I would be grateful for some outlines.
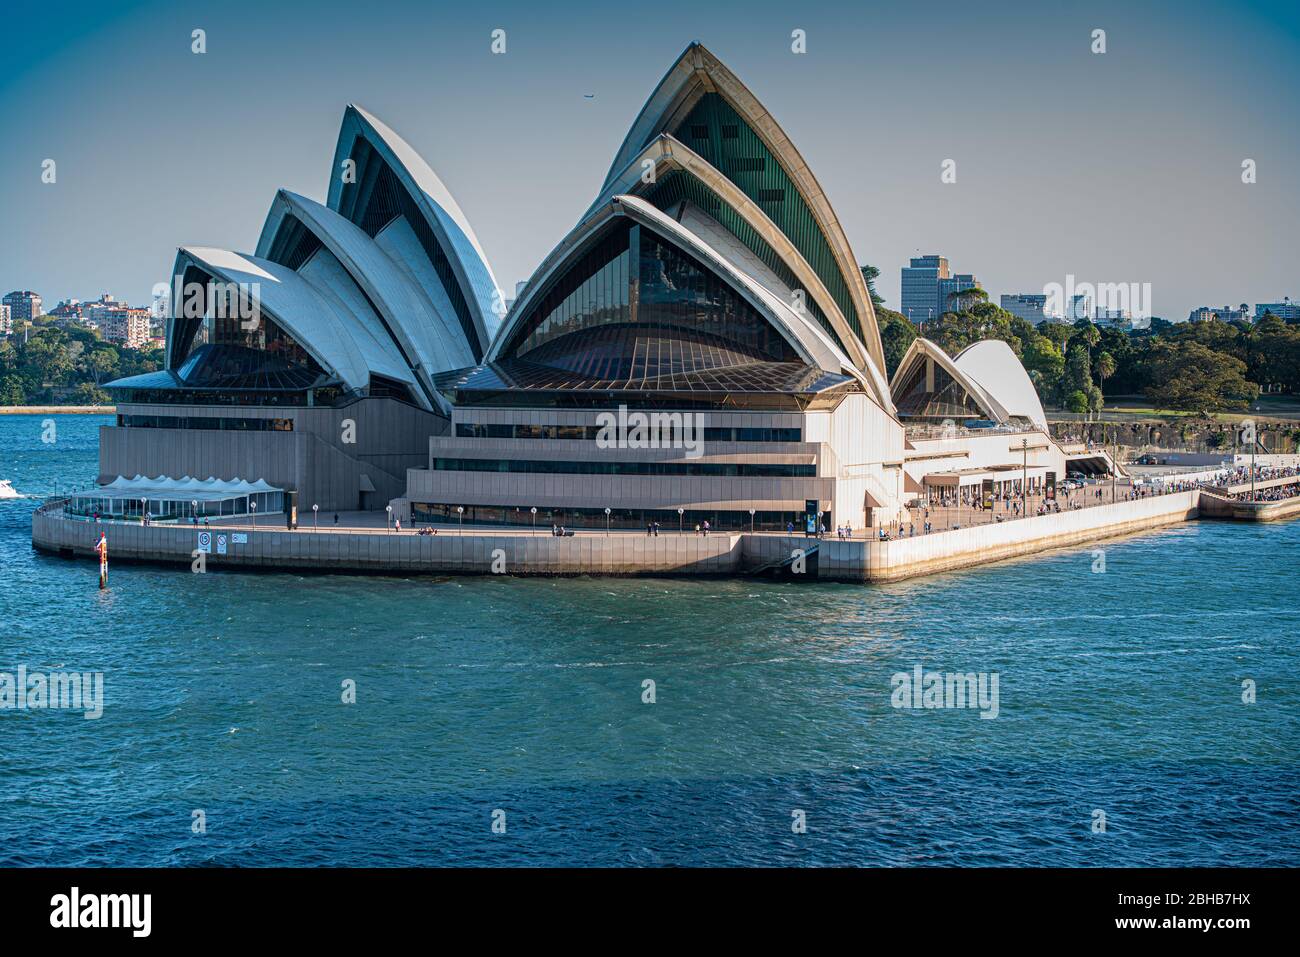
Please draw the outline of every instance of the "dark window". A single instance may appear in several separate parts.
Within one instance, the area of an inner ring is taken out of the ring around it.
[[[537,474],[567,474],[738,477],[816,477],[816,466],[809,464],[705,463],[687,462],[665,462],[645,461],[639,462],[527,460],[437,458],[432,461],[435,471],[462,471]]]
[[[746,366],[763,362],[798,362],[792,347],[766,319],[713,271],[656,234],[622,219],[608,228],[535,305],[504,355],[598,381],[625,382]]]
[[[255,418],[203,416],[118,415],[118,426],[130,428],[150,428],[237,431],[294,431],[294,424],[292,418]]]

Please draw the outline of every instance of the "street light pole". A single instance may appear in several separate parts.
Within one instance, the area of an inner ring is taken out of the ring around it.
[[[751,534],[755,533],[754,532],[754,525],[755,509],[752,508],[748,510],[751,517]]]
[[[1112,471],[1112,504],[1117,503],[1117,491],[1118,469],[1119,465],[1118,458],[1118,451],[1119,445],[1117,441],[1113,446]]]
[[[532,517],[533,532],[531,533],[535,535],[536,529],[536,519],[537,509],[535,506],[530,509]]]
[[[1028,445],[1027,438],[1022,438],[1022,451],[1023,455],[1022,476],[1022,517],[1027,517],[1027,500],[1028,496],[1027,473],[1027,455]]]
[[[314,532],[318,532],[318,515],[319,505],[314,503],[312,507],[313,513],[313,520]]]
[[[387,504],[386,509],[386,525],[389,531],[393,530],[392,529],[392,506]]]
[[[684,509],[679,507],[677,511],[679,515],[679,536],[684,535],[684,528],[683,523]]]
[[[463,535],[463,518],[464,506],[457,506],[457,510],[459,518],[458,536]]]
[[[604,510],[606,516],[607,522],[607,537],[610,533],[610,520],[611,510],[608,506]]]

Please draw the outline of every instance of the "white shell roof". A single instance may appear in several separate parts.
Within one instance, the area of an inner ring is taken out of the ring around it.
[[[395,132],[376,117],[354,104],[347,107],[340,131],[330,183],[328,205],[333,209],[338,209],[343,187],[342,170],[355,136],[360,135],[370,143],[398,176],[424,214],[456,273],[482,339],[481,348],[486,350],[500,324],[500,317],[493,308],[500,300],[499,289],[484,252],[465,215],[445,185],[418,153]]]
[[[266,258],[286,216],[292,216],[310,230],[341,264],[382,315],[387,327],[373,330],[378,338],[389,338],[389,329],[420,379],[473,364],[473,357],[465,343],[459,322],[448,302],[445,310],[438,310],[413,278],[375,240],[341,214],[311,199],[280,189],[269,213],[258,246],[258,256]],[[425,393],[436,395],[430,382],[425,383]]]
[[[839,220],[810,168],[783,129],[743,82],[708,49],[696,41],[687,47],[663,77],[641,109],[619,149],[602,186],[602,195],[650,140],[688,110],[706,92],[717,92],[741,115],[779,161],[811,210],[836,260],[838,268],[848,288],[863,334],[863,346],[880,371],[885,368],[883,347],[875,314],[865,283]],[[883,381],[883,371],[876,376]]]
[[[359,389],[368,386],[371,371],[415,387],[412,374],[393,345],[374,336],[367,319],[342,306],[340,299],[326,296],[298,273],[271,261],[223,249],[186,246],[179,251],[176,272],[183,275],[185,259],[191,261],[220,281],[231,282],[246,290],[262,308],[326,369],[338,375],[349,388]]]
[[[957,355],[952,363],[965,374],[978,383],[1011,416],[1024,417],[1046,431],[1047,425],[1045,414],[1036,390],[1026,371],[1008,344],[1001,340],[985,340],[969,346]]]

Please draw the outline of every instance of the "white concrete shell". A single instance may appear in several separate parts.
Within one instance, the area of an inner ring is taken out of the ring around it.
[[[181,278],[191,265],[222,283],[233,283],[262,311],[289,333],[326,371],[338,377],[348,389],[367,389],[372,372],[405,384],[417,395],[418,389],[413,375],[391,341],[375,336],[371,321],[353,311],[343,300],[325,294],[296,272],[271,261],[222,249],[183,246],[178,252],[173,275]],[[167,330],[169,350],[186,346],[188,342],[172,345],[177,319],[175,302]],[[171,352],[170,368],[180,365],[184,357]]]
[[[702,45],[694,42],[683,52],[647,100],[616,155],[601,191],[603,196],[652,139],[685,116],[705,92],[716,92],[748,123],[783,168],[813,214],[842,275],[862,330],[863,346],[880,371],[886,368],[877,322],[866,284],[843,229],[811,170],[782,128],[751,92],[723,63]]]
[[[727,282],[730,287],[769,321],[805,362],[830,372],[852,375],[870,392],[871,388],[863,374],[811,316],[797,312],[748,273],[719,252],[702,237],[638,197],[619,194],[590,215],[572,231],[546,259],[530,279],[522,297],[516,302],[489,355],[488,360],[500,360],[531,306],[585,249],[588,244],[613,217],[624,216],[660,235],[699,260]]]
[[[430,406],[449,412],[445,399],[433,388],[432,375],[474,364],[475,359],[461,333],[460,325],[449,305],[442,311],[436,309],[419,284],[365,232],[335,211],[295,193],[280,189],[269,212],[257,248],[258,257],[270,258],[277,237],[290,219],[296,220],[314,235],[360,289],[378,314],[381,325],[374,334],[391,338],[411,370]],[[297,271],[321,288],[324,281],[309,275],[315,262],[301,265]]]
[[[891,391],[896,393],[913,373],[919,363],[931,361],[943,368],[972,398],[988,418],[1004,425],[1010,417],[1010,413],[974,378],[958,366],[952,358],[937,344],[927,339],[917,338],[912,343],[900,362],[891,381]]]
[[[727,177],[697,153],[668,133],[660,133],[619,172],[608,180],[603,191],[586,215],[621,194],[638,196],[648,191],[665,175],[678,171],[692,176],[714,193],[771,247],[794,276],[804,292],[821,310],[831,324],[844,350],[857,367],[865,372],[877,402],[892,412],[892,402],[883,373],[867,355],[860,341],[850,328],[840,308],[821,279],[786,235],[767,214]],[[768,288],[786,293],[786,285],[769,272]],[[785,302],[793,302],[793,294],[785,294]],[[654,170],[648,183],[646,174],[648,169]],[[710,243],[721,250],[720,243],[711,239]],[[729,246],[742,246],[737,240]]]
[[[447,188],[419,154],[397,134],[375,117],[351,103],[346,109],[339,135],[331,174],[327,206],[340,211],[345,184],[345,171],[357,138],[367,141],[397,177],[418,208],[452,267],[458,284],[471,313],[476,341],[469,344],[474,355],[479,357],[487,350],[499,326],[503,300],[485,254],[466,217]],[[391,254],[412,253],[412,258],[403,263],[413,274],[427,279],[433,273],[426,262],[424,270],[414,261],[414,251],[407,242],[388,249]],[[437,292],[430,291],[430,298],[437,304]]]
[[[1045,431],[1047,427],[1046,417],[1036,389],[1023,366],[1007,343],[1001,340],[986,340],[967,346],[952,362],[966,377],[980,384],[986,394],[1011,416],[1025,418]]]

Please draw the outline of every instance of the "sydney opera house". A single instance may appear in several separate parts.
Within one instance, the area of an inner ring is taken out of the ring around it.
[[[1065,456],[1051,439],[1034,387],[1004,342],[979,342],[952,358],[926,339],[915,342],[889,381],[871,297],[837,215],[800,152],[746,86],[708,50],[695,43],[671,66],[633,122],[589,208],[535,271],[512,304],[503,297],[468,219],[428,164],[388,126],[355,105],[345,110],[325,203],[283,190],[276,195],[253,253],[184,245],[175,258],[164,370],[113,382],[118,422],[101,433],[100,483],[135,475],[258,482],[296,493],[298,509],[392,510],[408,522],[638,527],[708,521],[714,528],[803,528],[810,517],[860,528],[905,518],[910,504],[993,481],[998,489],[1045,484],[1065,474]]]

